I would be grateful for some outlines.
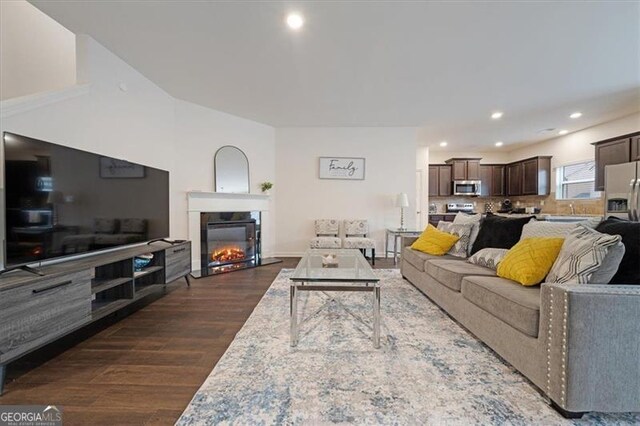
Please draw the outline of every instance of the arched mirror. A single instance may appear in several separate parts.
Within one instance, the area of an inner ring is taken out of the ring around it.
[[[222,146],[216,153],[214,159],[214,177],[215,191],[225,193],[249,193],[249,167],[248,160],[243,151],[234,146]]]

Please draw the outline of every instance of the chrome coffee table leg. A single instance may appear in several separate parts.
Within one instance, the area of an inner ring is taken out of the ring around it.
[[[381,321],[380,314],[380,287],[376,286],[373,291],[374,295],[373,320],[374,320],[373,329],[373,338],[374,348],[380,348],[380,319]]]
[[[295,283],[290,285],[290,344],[293,348],[297,345],[298,341],[297,318],[297,288]]]

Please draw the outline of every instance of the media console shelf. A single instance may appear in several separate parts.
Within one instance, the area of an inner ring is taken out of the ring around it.
[[[150,295],[165,292],[167,284],[185,277],[188,285],[191,268],[191,243],[187,241],[173,244],[161,240],[153,243],[71,260],[40,268],[43,276],[34,275],[24,271],[16,271],[0,276],[0,396],[3,390],[6,367],[8,363],[91,323],[107,316]],[[139,271],[134,270],[134,257],[151,252],[154,256],[149,265]]]

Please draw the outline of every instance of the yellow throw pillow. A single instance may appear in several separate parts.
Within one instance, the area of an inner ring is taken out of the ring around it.
[[[440,231],[430,224],[429,224],[425,230],[415,242],[411,246],[412,249],[427,253],[428,254],[440,256],[446,254],[459,239],[460,237],[454,235],[446,232]]]
[[[532,286],[541,283],[548,274],[556,259],[564,242],[564,238],[526,238],[520,241],[508,251],[504,258],[499,264],[497,270],[497,276],[513,280],[525,286]]]

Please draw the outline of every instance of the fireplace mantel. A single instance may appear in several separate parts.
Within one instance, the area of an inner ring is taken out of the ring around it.
[[[270,207],[270,196],[263,194],[250,194],[207,192],[192,191],[187,193],[188,204],[187,205],[189,238],[191,241],[198,242],[201,240],[200,229],[200,213],[207,212],[247,212],[258,211],[262,213],[264,221],[268,215],[268,211]],[[195,271],[200,270],[201,264],[200,244],[194,243],[192,247],[192,269]]]
[[[227,193],[205,192],[192,191],[187,193],[188,203],[188,211],[195,211],[199,212],[212,211],[241,211],[233,206],[246,204],[252,206],[246,211],[257,211],[268,210],[268,205],[269,195],[261,194]],[[253,208],[259,205],[261,208]]]

